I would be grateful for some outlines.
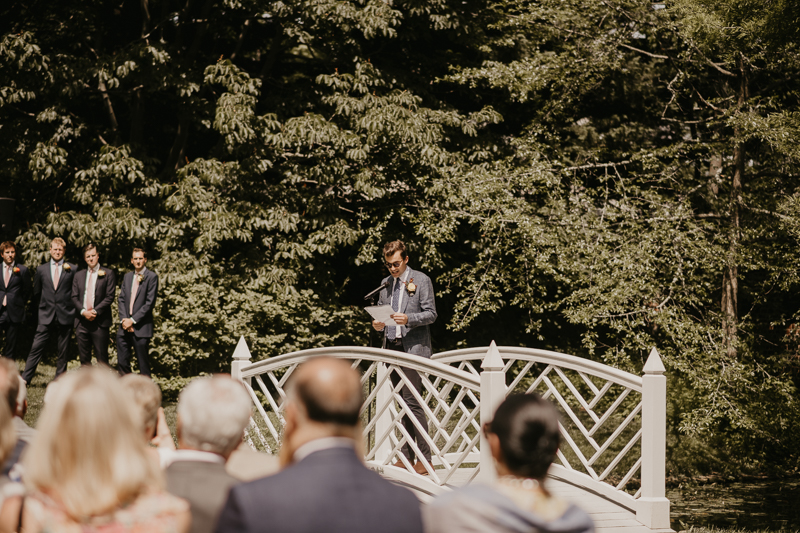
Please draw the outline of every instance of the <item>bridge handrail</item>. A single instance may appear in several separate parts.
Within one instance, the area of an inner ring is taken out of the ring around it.
[[[426,373],[433,373],[459,385],[475,388],[480,388],[480,379],[468,372],[453,367],[444,363],[402,352],[370,347],[344,346],[342,347],[326,347],[304,350],[278,356],[253,363],[241,369],[241,378],[247,378],[286,366],[287,362],[303,362],[311,358],[323,356],[342,359],[365,359],[409,368]]]
[[[572,370],[586,372],[629,388],[638,392],[642,393],[642,377],[580,357],[551,351],[523,347],[503,346],[497,346],[504,360],[514,355],[514,359],[554,365]],[[447,364],[472,360],[482,360],[486,355],[489,347],[474,347],[438,353],[432,356],[432,360]],[[506,372],[513,361],[509,361],[506,365]]]

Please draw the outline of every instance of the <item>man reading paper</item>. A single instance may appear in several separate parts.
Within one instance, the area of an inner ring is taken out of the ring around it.
[[[408,257],[404,243],[398,240],[384,244],[383,252],[386,266],[391,274],[382,282],[393,281],[381,291],[378,305],[390,305],[395,312],[391,316],[397,325],[392,327],[375,320],[371,323],[375,330],[384,332],[384,348],[430,358],[432,354],[431,339],[429,327],[437,318],[433,288],[429,276],[408,267]],[[413,466],[414,471],[422,475],[427,475],[426,464],[430,466],[431,452],[428,443],[428,435],[420,432],[410,418],[404,415],[403,424],[407,431],[414,439],[422,457],[417,457],[417,463],[413,464],[415,454],[411,445],[407,442],[401,452]],[[407,386],[401,389],[402,397],[423,429],[428,427],[427,419],[421,406]],[[414,370],[406,369],[402,372],[419,394],[423,394],[421,376]],[[402,380],[398,373],[392,373],[391,380],[395,386]],[[401,459],[392,466],[401,467],[405,466]]]

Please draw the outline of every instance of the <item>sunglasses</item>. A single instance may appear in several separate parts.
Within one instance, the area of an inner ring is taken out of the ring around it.
[[[384,263],[387,268],[399,268],[403,263],[403,261],[398,261],[396,262],[386,262]]]

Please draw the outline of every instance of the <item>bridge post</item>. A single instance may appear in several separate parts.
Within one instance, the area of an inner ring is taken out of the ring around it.
[[[237,346],[233,354],[233,360],[231,370],[231,377],[238,380],[243,380],[242,375],[242,370],[251,364],[251,354],[245,340],[244,336],[240,336]],[[252,378],[246,378],[249,384]]]
[[[481,365],[482,371],[480,375],[481,388],[480,403],[480,420],[481,426],[492,419],[497,408],[503,401],[506,395],[506,385],[504,367],[504,363],[495,342],[493,340]],[[492,482],[496,477],[494,462],[488,442],[482,431],[480,441],[480,471],[477,477],[477,481],[488,483]]]
[[[665,496],[666,415],[666,385],[665,368],[657,350],[653,348],[644,367],[644,374],[642,378],[642,459],[641,474],[642,492],[637,504],[637,520],[651,529],[668,529],[670,525],[669,512],[670,502]]]
[[[392,386],[391,381],[387,375],[388,371],[386,364],[381,362],[377,364],[376,377],[376,383],[379,384],[386,378],[384,383],[378,391],[376,395],[376,413],[379,413],[383,407],[393,401],[392,396]],[[376,423],[374,432],[376,437],[384,434],[392,425],[392,420],[390,411],[387,407],[379,417]],[[393,446],[390,438],[386,438],[377,449],[375,455],[375,459],[380,463],[386,462]]]

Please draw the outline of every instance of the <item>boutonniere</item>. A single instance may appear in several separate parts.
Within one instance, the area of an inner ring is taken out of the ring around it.
[[[64,271],[67,272],[71,271],[71,267],[69,263],[64,263],[63,268]]]
[[[413,282],[413,278],[411,278],[405,285],[407,291],[410,296],[414,294],[416,291],[417,287]]]
[[[137,274],[137,279],[139,284],[141,284],[142,283],[144,278],[143,275],[139,274],[138,276]]]
[[[106,274],[104,270],[100,269],[97,274],[98,278],[106,277],[105,276]]]
[[[20,268],[18,267],[14,267],[13,269],[13,273],[17,274],[20,273]]]

